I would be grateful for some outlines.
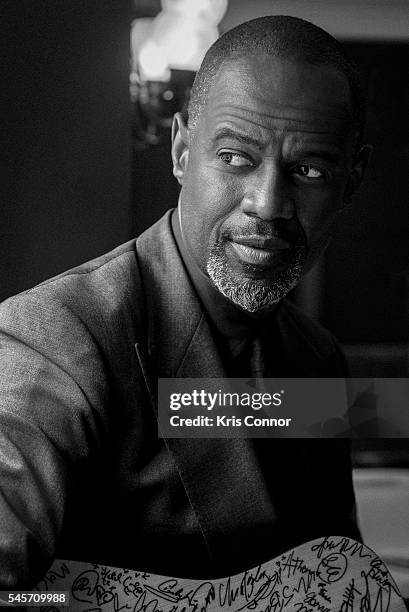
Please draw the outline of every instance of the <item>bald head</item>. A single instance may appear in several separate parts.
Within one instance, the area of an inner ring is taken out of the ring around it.
[[[246,22],[229,31],[218,39],[209,49],[195,78],[185,118],[190,130],[194,130],[203,109],[207,102],[211,87],[222,65],[252,54],[268,55],[300,63],[332,67],[345,77],[349,85],[351,114],[356,132],[360,144],[365,121],[365,99],[358,71],[346,54],[341,44],[322,29],[304,20],[288,16],[266,16]]]

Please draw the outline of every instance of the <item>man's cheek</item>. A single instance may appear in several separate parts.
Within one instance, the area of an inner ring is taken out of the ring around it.
[[[334,195],[322,197],[314,199],[304,200],[297,208],[297,212],[298,220],[306,233],[313,233],[322,232],[332,225],[341,205],[338,198]]]

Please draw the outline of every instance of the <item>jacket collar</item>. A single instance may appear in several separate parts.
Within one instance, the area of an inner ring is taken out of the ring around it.
[[[147,346],[149,357],[159,377],[196,377],[199,370],[201,377],[222,377],[226,375],[217,353],[215,345],[211,335],[206,316],[202,309],[194,288],[190,281],[173,237],[170,222],[170,210],[163,218],[137,239],[137,250],[146,299],[148,317]],[[204,360],[202,356],[212,354],[212,359]]]

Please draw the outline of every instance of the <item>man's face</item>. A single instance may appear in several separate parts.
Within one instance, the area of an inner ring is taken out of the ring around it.
[[[312,265],[329,241],[336,217],[352,190],[354,168],[352,162],[355,143],[351,117],[349,88],[346,79],[332,68],[302,64],[263,55],[257,55],[222,64],[210,91],[208,101],[191,135],[182,127],[180,118],[173,149],[174,171],[182,185],[180,207],[182,233],[190,254],[223,294],[243,309],[250,312],[262,312],[271,308],[294,287],[300,278]]]

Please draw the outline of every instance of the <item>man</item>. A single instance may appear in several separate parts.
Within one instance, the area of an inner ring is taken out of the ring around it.
[[[1,339],[0,585],[4,588],[27,587],[40,578],[54,557],[104,563],[170,575],[200,577],[224,575],[250,567],[304,541],[327,534],[359,536],[355,521],[348,446],[341,440],[161,440],[157,434],[155,393],[157,377],[290,376],[343,376],[343,360],[332,337],[284,299],[327,245],[337,219],[361,181],[369,147],[362,147],[363,105],[357,76],[337,42],[319,28],[292,17],[266,17],[243,24],[220,38],[208,53],[197,76],[186,117],[175,115],[172,152],[174,173],[181,185],[180,204],[138,239],[5,302],[0,313]]]

